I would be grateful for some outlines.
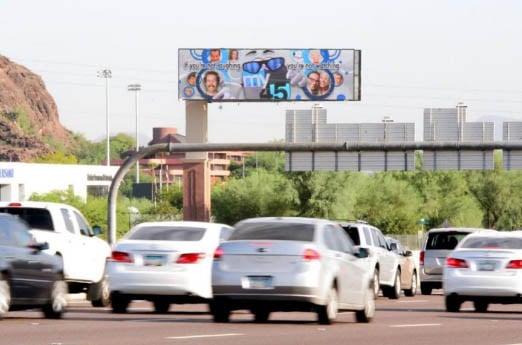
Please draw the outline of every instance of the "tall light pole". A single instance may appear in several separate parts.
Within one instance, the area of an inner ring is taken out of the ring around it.
[[[100,77],[105,78],[106,90],[106,165],[110,167],[110,142],[109,109],[109,79],[112,78],[112,71],[109,69],[103,69],[105,70],[98,71],[98,77]]]
[[[128,91],[134,91],[135,93],[135,99],[136,131],[136,152],[140,151],[139,150],[139,92],[141,89],[141,84],[131,84],[129,85],[128,86]],[[140,160],[136,161],[136,183],[139,183],[139,161]]]

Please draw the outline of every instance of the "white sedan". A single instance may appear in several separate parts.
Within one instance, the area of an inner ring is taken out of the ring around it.
[[[446,263],[443,273],[443,284],[446,310],[450,312],[458,312],[463,302],[472,301],[476,312],[486,312],[490,303],[509,304],[522,302],[522,231],[481,231],[466,236],[446,259]]]
[[[159,313],[167,312],[171,304],[178,303],[198,303],[207,302],[212,297],[211,280],[211,270],[214,251],[220,242],[228,238],[234,229],[224,224],[202,222],[180,221],[166,221],[141,223],[129,231],[113,248],[111,260],[108,265],[108,278],[111,295],[112,311],[116,313],[125,313],[131,301],[141,299],[153,302],[155,311]]]

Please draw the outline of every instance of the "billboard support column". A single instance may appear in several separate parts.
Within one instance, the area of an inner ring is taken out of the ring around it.
[[[183,167],[183,214],[184,220],[199,221],[210,221],[210,170],[207,152],[186,152]],[[208,142],[208,130],[207,101],[186,101],[186,143],[199,143],[204,144]]]

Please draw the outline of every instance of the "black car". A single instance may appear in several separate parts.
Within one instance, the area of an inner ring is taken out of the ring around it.
[[[0,214],[0,320],[10,310],[19,310],[41,308],[46,318],[60,319],[67,305],[67,287],[63,275],[63,264],[59,257],[50,255],[42,251],[48,247],[47,243],[40,244],[35,241],[29,231],[28,225],[22,220],[15,216],[8,214]]]

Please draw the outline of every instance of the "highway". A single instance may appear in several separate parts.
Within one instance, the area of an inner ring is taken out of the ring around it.
[[[167,314],[154,314],[150,302],[138,301],[131,304],[128,314],[112,314],[109,308],[93,308],[85,301],[71,299],[68,311],[62,320],[49,320],[42,318],[40,311],[23,311],[9,312],[0,323],[0,345],[160,345],[164,344],[185,345],[267,345],[271,344],[294,345],[342,344],[387,345],[453,344],[466,345],[507,345],[522,344],[522,334],[520,330],[522,319],[522,305],[491,305],[487,313],[474,313],[471,303],[466,302],[459,313],[445,313],[442,293],[437,290],[433,296],[402,297],[398,300],[390,300],[380,296],[376,302],[376,318],[369,324],[355,323],[354,313],[342,313],[335,324],[327,326],[319,325],[314,313],[273,313],[266,324],[254,323],[251,313],[239,311],[232,314],[231,323],[221,324],[213,323],[205,305],[173,305]]]

